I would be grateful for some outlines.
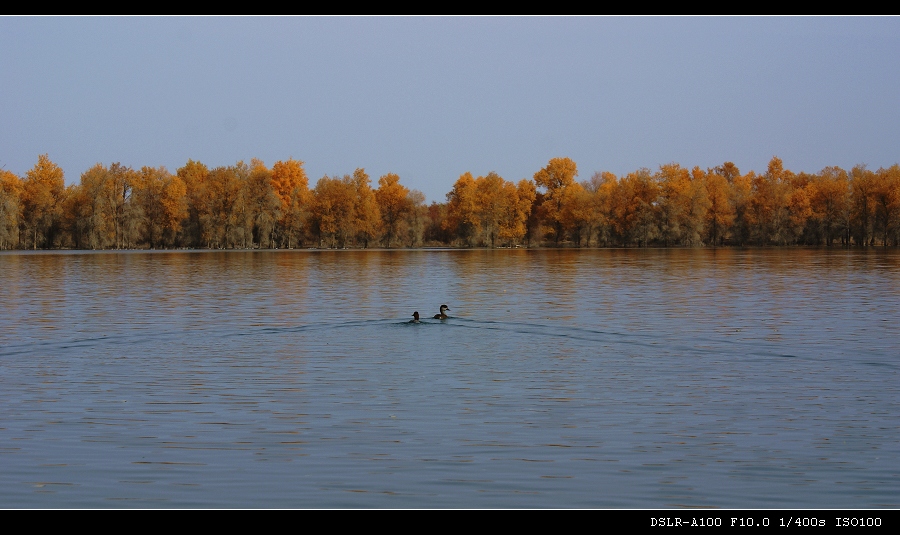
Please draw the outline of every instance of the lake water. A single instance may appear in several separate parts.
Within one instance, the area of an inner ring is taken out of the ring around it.
[[[862,508],[900,507],[900,251],[823,249],[673,250],[490,250],[196,252],[0,253],[0,507],[634,507]],[[452,319],[406,323],[415,309],[428,319],[447,303]]]

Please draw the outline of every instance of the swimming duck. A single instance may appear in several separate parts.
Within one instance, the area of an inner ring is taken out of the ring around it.
[[[420,323],[420,317],[418,312],[416,310],[412,315],[414,319],[409,321],[409,323]]]
[[[448,319],[449,317],[444,312],[450,310],[448,306],[446,304],[442,304],[441,306],[440,304],[440,313],[433,316],[434,319]]]

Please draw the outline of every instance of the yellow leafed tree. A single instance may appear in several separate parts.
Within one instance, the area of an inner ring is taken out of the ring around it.
[[[468,245],[474,245],[476,231],[480,226],[476,198],[476,184],[475,180],[469,171],[460,176],[447,196],[448,201],[447,216],[441,226],[454,237],[461,240]]]
[[[38,162],[26,174],[23,186],[22,195],[23,218],[26,234],[30,239],[33,250],[39,246],[53,246],[53,239],[58,230],[58,225],[61,214],[61,204],[65,188],[63,170],[49,159],[49,155],[45,154],[39,156]]]
[[[279,225],[281,240],[284,246],[291,248],[302,240],[302,234],[309,211],[311,196],[308,185],[308,179],[301,161],[290,158],[289,160],[275,162],[272,167],[271,178],[274,191],[281,203],[281,218]]]
[[[705,178],[705,185],[709,205],[706,215],[706,233],[708,244],[715,246],[722,245],[726,236],[734,221],[734,209],[730,200],[730,185],[727,179],[717,172],[707,172]]]
[[[356,239],[367,248],[371,242],[376,240],[380,234],[381,222],[381,217],[374,190],[372,190],[370,178],[363,168],[357,168],[354,172],[352,178],[352,186],[354,193],[353,223]]]
[[[277,222],[281,219],[282,202],[280,198],[276,195],[272,181],[272,173],[261,160],[255,158],[251,160],[249,174],[241,194],[245,207],[243,214],[243,224],[251,245],[255,244],[262,248],[274,248],[275,230]]]
[[[94,249],[111,247],[116,245],[118,222],[118,190],[116,182],[116,175],[105,166],[99,163],[93,166],[81,175],[80,184],[73,193],[70,205],[75,212],[71,215],[74,221],[75,242],[77,246]]]
[[[546,166],[534,174],[534,181],[537,186],[545,188],[546,192],[542,206],[547,220],[550,224],[557,244],[563,239],[564,217],[564,205],[567,199],[566,191],[575,184],[575,178],[578,174],[576,162],[566,157],[558,157],[550,160]],[[569,199],[574,198],[570,194]]]
[[[880,231],[883,246],[900,244],[900,165],[896,164],[886,169],[882,168],[876,172],[876,181],[873,198],[875,203],[875,214],[876,226]]]
[[[142,240],[152,249],[173,243],[187,214],[187,188],[181,178],[168,172],[165,167],[155,167],[144,166],[140,171],[134,187],[133,200],[136,208],[140,210],[140,232]]]
[[[379,187],[375,190],[375,195],[383,223],[384,241],[385,246],[390,247],[400,235],[400,226],[411,207],[408,199],[409,189],[399,183],[400,177],[393,173],[389,173],[379,178]]]
[[[526,222],[531,211],[531,207],[536,195],[536,191],[533,181],[523,179],[516,185],[508,181],[504,181],[502,194],[508,201],[503,204],[503,213],[499,223],[499,238],[510,245],[517,245],[524,240],[527,230]]]
[[[817,240],[821,239],[825,244],[830,246],[845,230],[847,218],[849,213],[849,178],[846,171],[838,167],[826,167],[807,184],[810,218],[816,233],[822,237],[816,236]]]
[[[188,243],[194,247],[200,247],[208,243],[209,231],[204,227],[204,223],[201,219],[201,212],[207,203],[207,188],[206,183],[210,171],[205,164],[189,159],[185,165],[177,170],[177,175],[185,184],[187,195],[188,213],[185,231]]]
[[[22,182],[16,174],[6,170],[0,170],[0,250],[14,248],[20,239],[18,229],[21,210],[21,199],[23,188]]]
[[[354,234],[354,220],[353,216],[355,191],[353,183],[349,176],[345,180],[337,177],[324,176],[317,182],[313,192],[312,221],[318,233],[320,246],[337,247],[345,247]]]

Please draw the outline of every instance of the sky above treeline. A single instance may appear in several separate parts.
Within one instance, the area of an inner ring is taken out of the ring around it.
[[[791,171],[817,172],[828,165],[849,168],[864,162],[873,170],[900,162],[900,17],[0,17],[0,167],[23,176],[44,152],[65,171],[67,184],[78,183],[80,175],[95,163],[166,167],[173,172],[191,158],[212,168],[258,157],[268,165],[291,157],[304,161],[311,188],[322,175],[342,176],[361,166],[373,178],[396,172],[405,186],[422,191],[430,201],[442,202],[461,173],[479,175],[494,171],[510,182],[530,177],[555,156],[575,159],[582,180],[601,170],[619,175],[672,162],[705,168],[732,161],[743,171],[763,172],[776,154]]]

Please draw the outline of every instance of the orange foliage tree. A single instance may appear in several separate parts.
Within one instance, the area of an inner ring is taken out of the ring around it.
[[[411,208],[408,197],[410,190],[399,183],[400,177],[394,173],[389,173],[379,178],[379,186],[374,192],[381,216],[384,235],[383,239],[385,246],[390,247],[399,236],[401,224]]]
[[[381,176],[376,190],[362,167],[341,178],[325,176],[310,191],[302,160],[277,161],[270,170],[261,160],[212,169],[190,159],[174,176],[164,169],[146,166],[136,171],[119,163],[94,165],[81,175],[79,184],[65,187],[63,171],[44,154],[23,179],[0,169],[0,249],[52,247],[104,248],[188,246],[218,248],[294,247],[315,238],[321,246],[337,247],[383,245],[388,247],[446,243],[488,247],[550,243],[590,247],[595,237],[600,245],[646,246],[835,244],[856,245],[900,245],[900,164],[874,172],[859,164],[848,172],[838,167],[827,167],[817,174],[795,173],[785,168],[778,156],[771,159],[764,174],[742,173],[731,161],[705,171],[696,166],[689,170],[676,163],[661,165],[656,173],[643,168],[619,178],[608,172],[594,174],[590,181],[576,182],[577,166],[570,158],[553,158],[529,180],[512,183],[494,172],[476,178],[468,172],[458,177],[445,202],[426,206],[424,193],[404,187],[395,173]]]
[[[830,247],[836,238],[842,235],[846,230],[849,213],[849,202],[850,198],[849,177],[846,171],[838,167],[827,167],[811,179],[807,185],[810,207],[810,225],[816,243],[823,242]]]
[[[275,192],[271,177],[272,173],[260,159],[252,158],[248,175],[241,193],[241,209],[240,213],[245,237],[249,242],[251,247],[270,248],[275,248],[275,231],[276,225],[281,218],[282,202]]]
[[[880,168],[876,173],[876,182],[874,190],[875,212],[875,225],[881,235],[882,245],[886,246],[890,243],[896,246],[900,241],[900,165],[896,164],[886,169]]]
[[[705,226],[707,243],[714,246],[722,245],[735,219],[735,211],[731,201],[731,187],[726,176],[716,170],[710,170],[705,176],[706,196],[709,202],[706,214]]]
[[[773,241],[777,243],[784,243],[784,233],[788,206],[791,189],[780,158],[774,156],[769,162],[767,172],[762,175],[754,175],[751,187],[751,193],[749,198],[747,216],[751,231],[751,235],[758,245],[763,245]]]
[[[70,216],[73,222],[74,243],[78,246],[94,249],[116,246],[119,235],[119,195],[116,174],[100,162],[81,174],[79,186],[73,192],[70,205],[73,212]],[[125,173],[119,173],[124,178]]]
[[[33,250],[39,246],[53,246],[53,239],[58,231],[58,226],[62,214],[61,206],[65,189],[63,170],[49,159],[48,154],[39,155],[38,163],[26,173],[22,190],[22,210],[25,233],[29,236]]]
[[[447,231],[456,239],[462,240],[466,245],[474,245],[476,232],[480,225],[477,209],[476,198],[476,185],[475,180],[469,171],[460,176],[447,196],[448,203],[447,208],[447,216],[442,226]]]
[[[510,182],[504,182],[504,193],[511,201],[506,204],[504,214],[500,221],[499,237],[505,242],[511,245],[519,245],[525,238],[527,230],[527,221],[536,196],[535,184],[531,180],[522,179],[515,186]]]
[[[639,246],[647,246],[655,238],[658,228],[656,224],[656,206],[659,193],[659,185],[653,178],[649,170],[645,168],[634,172],[630,173],[618,181],[610,196],[610,216],[613,233],[623,245],[635,244]]]
[[[291,159],[284,161],[279,161],[273,164],[271,174],[272,184],[276,195],[281,202],[281,219],[278,223],[282,244],[290,249],[295,243],[300,244],[305,223],[309,213],[310,195],[307,178],[302,161]]]
[[[134,186],[133,199],[135,206],[140,212],[140,232],[142,241],[152,249],[173,243],[187,214],[186,186],[181,178],[168,172],[165,167],[155,167],[144,166],[140,171]]]
[[[14,248],[19,240],[19,222],[21,211],[21,199],[23,188],[22,182],[17,175],[6,170],[0,170],[0,250]]]
[[[877,189],[877,176],[864,165],[858,165],[853,167],[850,174],[851,180],[851,189],[852,201],[850,209],[850,233],[856,245],[874,245],[875,210],[877,205],[876,195]]]
[[[381,224],[381,215],[374,191],[371,187],[371,181],[369,176],[363,168],[357,168],[350,179],[353,192],[352,222],[356,240],[367,248],[371,242],[375,241],[380,234]]]
[[[194,247],[200,247],[209,241],[206,238],[210,232],[204,228],[204,223],[201,219],[201,212],[206,202],[206,186],[209,170],[206,165],[189,159],[185,165],[177,170],[177,175],[184,182],[187,194],[188,214],[186,223],[183,225],[186,243]]]
[[[311,214],[314,227],[319,237],[319,246],[345,247],[354,234],[353,216],[354,202],[354,184],[349,176],[342,178],[324,176],[317,182],[313,192],[313,201]]]
[[[563,210],[567,198],[566,191],[575,184],[575,178],[578,174],[576,162],[566,157],[557,157],[550,160],[546,166],[534,174],[533,178],[536,185],[546,190],[542,204],[546,220],[550,223],[555,241],[558,245],[563,238],[564,217]]]
[[[479,224],[479,241],[488,245],[494,247],[500,232],[501,222],[506,216],[510,208],[515,202],[515,198],[509,196],[509,192],[504,187],[505,183],[504,179],[494,172],[490,172],[486,177],[479,176],[475,181],[475,203],[476,217]]]

